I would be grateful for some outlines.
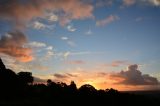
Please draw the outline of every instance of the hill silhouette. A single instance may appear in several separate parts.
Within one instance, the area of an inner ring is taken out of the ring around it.
[[[71,81],[70,85],[65,84],[67,83],[59,82],[53,82],[52,80],[48,79],[46,83],[48,84],[35,84],[33,83],[34,79],[31,72],[23,72],[15,73],[15,72],[11,70],[6,68],[1,59],[0,60],[0,106],[3,105],[11,106],[15,105],[22,106],[28,106],[32,105],[39,106],[64,106],[68,105],[73,106],[83,106],[87,105],[92,106],[92,105],[103,106],[116,106],[121,105],[128,106],[143,105],[147,106],[150,105],[155,106],[159,104],[160,104],[160,96],[155,96],[157,97],[150,96],[131,94],[128,92],[120,92],[114,89],[99,90],[95,89],[92,85],[87,84],[83,85],[79,88],[78,89],[74,81]]]

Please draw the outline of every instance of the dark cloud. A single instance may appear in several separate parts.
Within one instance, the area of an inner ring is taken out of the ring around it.
[[[23,62],[27,62],[32,60],[33,58],[31,54],[32,50],[29,48],[23,46],[27,43],[27,39],[26,37],[23,33],[18,31],[13,31],[15,32],[10,32],[0,38],[0,53],[1,53],[14,57],[18,60]]]
[[[126,71],[122,71],[119,73],[110,75],[111,78],[113,79],[117,79],[117,81],[119,84],[134,85],[158,85],[159,83],[157,79],[158,78],[153,77],[148,74],[143,74],[138,70],[138,66],[139,65],[136,64],[128,66],[128,70]]]
[[[54,76],[54,77],[59,79],[60,78],[64,79],[70,77],[68,75],[55,73]]]
[[[34,77],[34,83],[46,83],[47,81],[47,80],[36,77]]]
[[[78,76],[70,73],[64,73],[62,74],[56,73],[53,75],[55,78],[56,79],[69,79],[74,77],[74,78]]]
[[[66,73],[67,76],[73,77],[77,77],[78,76],[70,73]]]

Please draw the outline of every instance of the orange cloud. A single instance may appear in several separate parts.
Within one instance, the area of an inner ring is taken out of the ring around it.
[[[129,64],[128,61],[118,60],[117,61],[113,61],[110,65],[114,67],[117,67],[121,65],[128,65]]]
[[[57,11],[55,12],[59,11],[60,13],[59,17],[61,25],[62,24],[66,24],[69,20],[76,19],[82,19],[86,18],[93,17],[92,10],[93,12],[93,7],[92,5],[81,0],[40,0],[42,1],[36,0],[29,0],[25,1],[21,0],[3,0],[2,4],[0,7],[0,14],[1,18],[9,20],[13,20],[13,23],[14,21],[16,25],[21,25],[26,22],[36,18],[39,17],[44,17],[47,11],[53,11],[51,12]]]
[[[14,57],[18,60],[22,62],[28,62],[32,60],[33,60],[33,56],[31,54],[32,51],[31,48],[24,47],[24,44],[27,43],[27,39],[25,35],[21,32],[17,31],[13,32],[11,32],[1,37],[0,42],[0,53],[1,53]]]
[[[97,26],[104,26],[109,24],[119,19],[119,17],[115,15],[111,15],[102,20],[98,20],[96,23]]]
[[[117,60],[116,61],[112,61],[112,62],[107,64],[103,64],[100,66],[105,66],[114,67],[118,67],[124,65],[129,65],[129,62],[125,60]]]

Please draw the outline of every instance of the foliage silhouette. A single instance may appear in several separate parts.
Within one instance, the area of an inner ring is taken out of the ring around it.
[[[95,105],[102,106],[100,105],[107,106],[113,106],[122,105],[126,106],[131,105],[129,106],[136,105],[140,105],[142,104],[148,106],[146,105],[151,105],[155,106],[159,104],[160,104],[160,96],[155,97],[151,96],[138,95],[127,93],[123,93],[116,90],[112,88],[104,90],[98,90],[91,85],[87,84],[83,85],[78,89],[74,81],[72,81],[68,86],[66,83],[60,82],[53,82],[52,80],[48,79],[46,83],[47,84],[35,84],[33,83],[34,77],[33,77],[31,72],[20,72],[16,74],[15,72],[11,70],[6,68],[1,59],[0,60],[0,105],[10,105],[14,104],[17,106],[17,105],[24,106],[32,105],[45,106],[47,105],[52,106],[59,105],[57,106],[66,105],[74,106],[77,105],[87,105],[92,106],[90,105]]]

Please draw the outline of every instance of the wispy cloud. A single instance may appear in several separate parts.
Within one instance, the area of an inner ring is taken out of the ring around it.
[[[67,30],[71,32],[73,32],[77,30],[75,29],[77,28],[73,27],[73,25],[67,25]]]
[[[63,35],[60,39],[64,41],[71,47],[75,47],[76,45],[76,43],[68,37],[64,36]]]
[[[91,29],[89,29],[84,33],[87,35],[92,35],[93,33]]]
[[[73,60],[69,61],[65,61],[66,64],[70,64],[77,65],[85,64],[87,62],[80,60]]]
[[[49,50],[53,50],[53,46],[49,46],[45,49]]]
[[[123,60],[115,60],[117,61],[113,61],[110,63],[103,64],[100,66],[113,67],[118,67],[124,65],[125,65],[125,66],[130,64],[129,61]]]
[[[103,26],[108,25],[113,22],[119,19],[121,19],[116,15],[111,15],[105,18],[106,19],[96,21],[96,25],[99,26]]]
[[[123,0],[122,3],[122,7],[127,6],[127,7],[138,4],[138,5],[145,6],[160,6],[160,1],[158,0]]]
[[[68,40],[70,38],[63,36],[62,35],[61,40]]]
[[[33,42],[28,43],[27,45],[31,47],[46,47],[46,44],[42,42],[33,41]]]

